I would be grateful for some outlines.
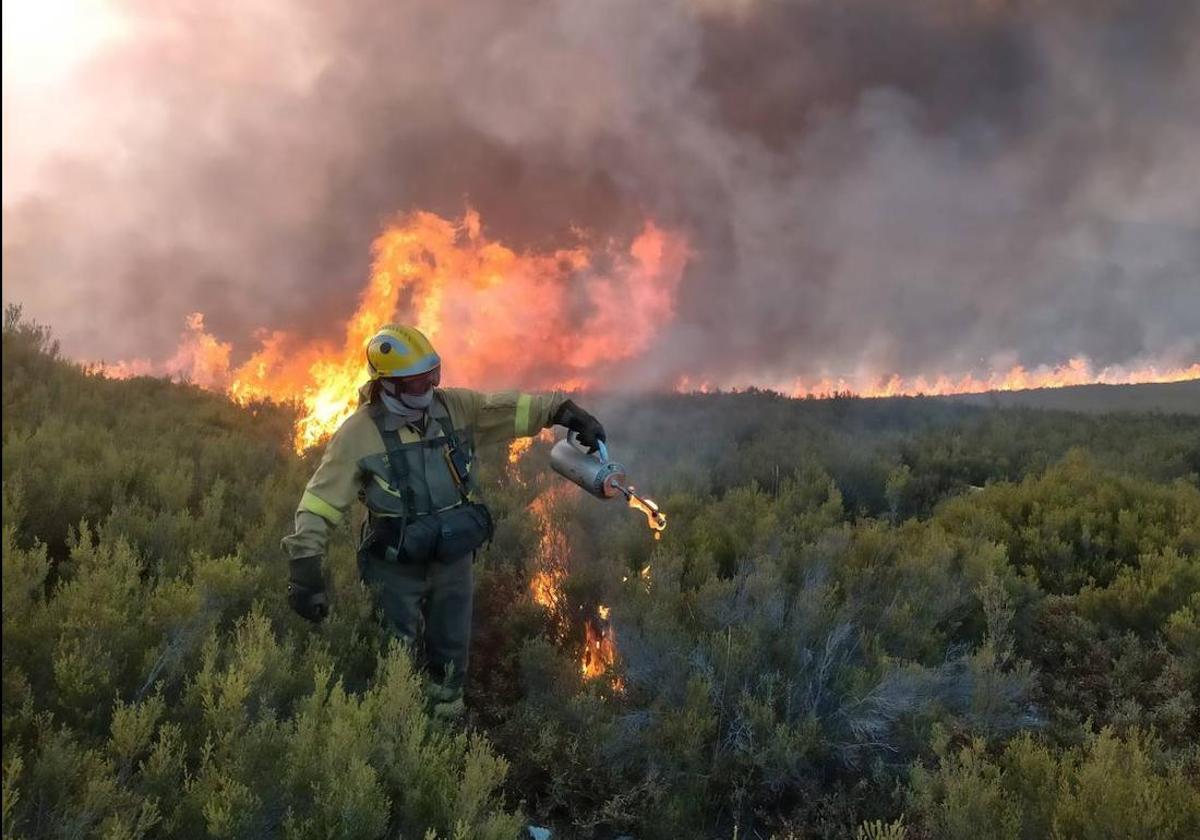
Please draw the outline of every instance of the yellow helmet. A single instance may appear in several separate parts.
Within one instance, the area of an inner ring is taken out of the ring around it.
[[[440,358],[429,340],[416,328],[395,324],[389,324],[380,329],[369,341],[366,350],[368,371],[372,381],[384,378],[416,376],[430,372],[440,366]]]

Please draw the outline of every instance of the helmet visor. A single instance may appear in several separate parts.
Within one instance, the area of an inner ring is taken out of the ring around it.
[[[398,396],[402,394],[409,395],[419,395],[424,394],[440,383],[440,365],[425,373],[406,377],[391,377],[384,380],[384,385],[391,394]]]

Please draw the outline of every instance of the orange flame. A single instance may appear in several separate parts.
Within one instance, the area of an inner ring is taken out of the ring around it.
[[[555,485],[535,498],[529,507],[539,534],[539,540],[535,558],[535,571],[530,583],[530,592],[535,602],[562,618],[564,602],[561,587],[566,578],[566,570],[570,555],[570,545],[564,532],[557,526],[552,508],[556,501],[560,499],[565,489],[562,485]]]
[[[972,374],[924,376],[905,378],[897,375],[885,376],[794,381],[785,391],[795,397],[818,396],[849,392],[864,397],[878,397],[927,395],[931,396],[1062,387],[1091,384],[1132,384],[1177,382],[1200,378],[1200,362],[1185,367],[1163,368],[1153,365],[1131,368],[1115,366],[1096,368],[1084,357],[1073,357],[1066,364],[1028,369],[1020,365],[978,376]]]
[[[443,357],[447,380],[458,385],[493,389],[505,387],[582,389],[604,381],[615,365],[644,353],[660,328],[674,316],[676,293],[689,252],[684,238],[647,221],[641,233],[624,249],[612,241],[600,247],[589,245],[581,233],[579,245],[543,253],[520,253],[486,236],[479,215],[470,209],[458,223],[424,211],[397,220],[374,243],[371,276],[338,346],[282,331],[258,333],[258,349],[243,364],[230,369],[230,346],[205,333],[202,314],[191,315],[177,354],[163,364],[143,360],[92,367],[95,372],[114,377],[159,373],[224,390],[241,403],[260,398],[300,404],[303,413],[294,438],[298,451],[318,443],[334,431],[357,408],[359,388],[366,379],[363,347],[379,327],[395,320],[413,324],[430,338]]]
[[[1200,363],[1174,367],[1155,365],[1094,367],[1086,357],[1077,356],[1060,365],[1044,365],[1030,369],[1019,365],[979,375],[968,373],[905,377],[896,374],[886,375],[863,374],[845,377],[801,378],[772,386],[772,390],[797,398],[822,398],[845,394],[870,398],[925,395],[934,396],[1063,387],[1094,384],[1121,385],[1182,382],[1200,378]],[[685,393],[710,393],[723,390],[734,392],[752,387],[766,387],[763,382],[723,383],[683,376],[676,381],[675,391]]]
[[[191,383],[209,389],[222,389],[227,381],[232,346],[216,339],[206,331],[203,313],[196,312],[188,315],[185,321],[185,330],[181,336],[175,354],[160,365],[145,359],[137,359],[113,363],[96,363],[87,365],[88,370],[93,373],[116,379],[125,379],[140,376],[149,376],[163,373],[174,379]]]
[[[558,611],[561,605],[562,594],[561,586],[566,574],[563,570],[557,568],[537,570],[531,580],[530,589],[534,602],[552,612]]]
[[[530,582],[530,594],[535,602],[550,612],[555,621],[558,640],[563,641],[569,636],[569,617],[566,610],[566,598],[562,588],[566,578],[571,549],[567,536],[557,524],[555,506],[563,498],[569,485],[555,483],[535,498],[529,508],[540,536],[535,557],[535,570]],[[610,608],[599,604],[594,615],[583,619],[585,641],[580,662],[581,673],[587,680],[608,672],[615,662],[617,654],[615,633],[609,621]],[[612,684],[615,691],[624,690],[620,677],[614,677]]]
[[[628,503],[630,508],[640,511],[646,516],[648,526],[652,531],[656,541],[661,539],[662,533],[666,527],[666,515],[660,511],[659,506],[653,500],[640,497],[636,494],[634,486],[629,486]]]
[[[601,604],[597,609],[598,618],[594,621],[589,619],[584,622],[585,642],[581,664],[581,672],[585,679],[593,679],[604,674],[615,664],[617,652],[614,630],[608,620],[609,608]]]
[[[544,254],[522,254],[484,236],[479,215],[471,209],[458,224],[431,213],[418,212],[401,220],[376,239],[371,277],[340,349],[311,344],[277,333],[266,338],[260,351],[234,373],[230,392],[239,400],[254,396],[300,399],[306,411],[297,433],[297,447],[311,446],[332,432],[356,408],[358,388],[363,381],[363,347],[378,327],[397,318],[413,324],[428,336],[441,353],[448,378],[458,385],[494,388],[505,385],[535,388],[581,388],[595,383],[607,365],[643,353],[659,327],[673,316],[675,294],[688,253],[683,239],[649,222],[625,252],[611,245],[603,252],[611,268],[605,273],[596,268],[597,254],[585,244]],[[580,287],[590,307],[581,322],[570,311]]]
[[[241,403],[262,399],[297,403],[301,411],[294,442],[299,451],[323,441],[357,407],[359,386],[365,381],[363,349],[367,340],[383,324],[396,320],[412,323],[428,335],[444,358],[447,383],[491,389],[503,387],[583,389],[610,382],[616,365],[645,355],[659,330],[674,317],[678,288],[689,253],[685,238],[647,221],[641,233],[624,247],[610,241],[596,246],[582,233],[575,246],[544,252],[518,252],[486,236],[479,214],[470,209],[457,222],[423,211],[400,218],[374,241],[371,275],[338,343],[310,340],[288,331],[258,332],[254,354],[234,368],[231,345],[207,333],[202,312],[189,315],[176,352],[163,362],[140,359],[90,366],[90,371],[113,378],[162,374],[228,393]],[[909,377],[870,374],[794,380],[774,386],[777,391],[799,397],[852,393],[868,397],[936,395],[1077,385],[1171,382],[1200,378],[1200,361],[1183,366],[1096,367],[1082,356],[1056,366],[1007,366],[996,371]],[[708,391],[732,384],[682,377],[676,390]]]
[[[651,575],[651,566],[648,564],[639,571],[638,577],[643,580],[649,582]],[[622,576],[622,583],[627,583],[629,580],[629,575]]]
[[[516,438],[509,444],[508,455],[508,464],[517,464],[521,458],[533,445],[533,437]]]

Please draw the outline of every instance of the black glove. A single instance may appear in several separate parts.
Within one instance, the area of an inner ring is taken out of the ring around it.
[[[290,574],[287,590],[287,596],[290,607],[299,615],[309,621],[318,623],[328,615],[328,603],[325,591],[325,584],[321,571],[321,556],[290,559]]]
[[[607,442],[605,430],[597,419],[570,400],[566,400],[560,407],[552,419],[552,423],[564,426],[571,431],[577,434],[578,441],[588,449],[589,453],[597,451],[600,442]]]

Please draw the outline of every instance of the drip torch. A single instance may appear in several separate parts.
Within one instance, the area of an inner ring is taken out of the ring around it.
[[[562,476],[599,499],[613,498],[619,494],[625,497],[629,506],[644,513],[656,539],[661,539],[661,532],[666,528],[666,518],[653,501],[639,496],[633,486],[628,484],[624,466],[609,459],[607,447],[602,440],[598,445],[598,452],[590,453],[578,441],[575,433],[571,432],[552,447],[550,455],[552,468]]]

